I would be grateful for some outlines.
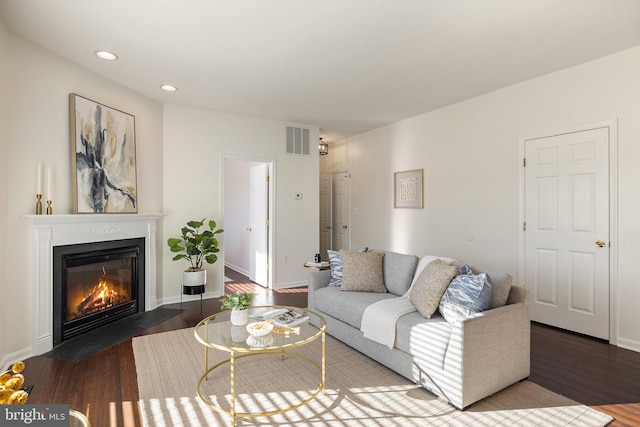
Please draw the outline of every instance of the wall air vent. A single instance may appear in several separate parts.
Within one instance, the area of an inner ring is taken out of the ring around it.
[[[303,128],[286,125],[286,154],[303,155],[310,155],[310,143],[309,136],[311,131],[307,128]]]

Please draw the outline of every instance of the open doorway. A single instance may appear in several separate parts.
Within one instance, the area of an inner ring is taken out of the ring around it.
[[[230,268],[248,277],[251,281],[271,289],[273,282],[272,266],[273,242],[272,224],[274,219],[272,179],[274,171],[274,161],[241,156],[223,156],[223,193],[224,243],[223,247],[225,267]]]

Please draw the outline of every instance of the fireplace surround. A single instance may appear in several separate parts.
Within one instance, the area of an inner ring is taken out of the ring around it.
[[[54,298],[53,273],[53,249],[61,246],[101,242],[108,242],[120,240],[140,238],[144,238],[144,271],[142,304],[144,311],[151,311],[157,307],[156,280],[156,232],[157,222],[162,218],[162,214],[89,214],[85,215],[71,214],[62,215],[29,215],[24,217],[33,225],[34,256],[32,324],[33,354],[38,355],[48,352],[53,348],[54,336],[53,302]]]

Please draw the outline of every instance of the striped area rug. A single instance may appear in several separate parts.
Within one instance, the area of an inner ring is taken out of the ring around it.
[[[526,426],[604,426],[613,421],[611,417],[527,381],[520,382],[461,411],[452,408],[447,403],[388,369],[327,335],[326,350],[326,393],[297,409],[268,417],[238,418],[235,424],[239,426]],[[229,425],[230,417],[210,410],[197,396],[196,384],[203,372],[203,346],[195,340],[192,328],[133,338],[133,344],[143,418],[147,427],[210,426]],[[308,396],[319,384],[319,373],[313,366],[295,357],[288,357],[284,361],[271,355],[246,357],[237,361],[236,412],[266,412],[292,405]],[[203,387],[203,393],[224,409],[229,409],[229,367],[227,362],[212,372]],[[318,341],[295,349],[302,355],[319,361],[320,347]],[[227,358],[228,354],[217,350],[210,350],[210,366]]]

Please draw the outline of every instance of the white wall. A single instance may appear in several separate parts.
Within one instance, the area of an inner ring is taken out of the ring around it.
[[[619,281],[611,285],[617,287],[618,345],[640,351],[640,313],[637,309],[640,293],[636,270],[640,249],[637,243],[640,239],[640,192],[637,187],[640,179],[640,77],[640,46],[611,56],[519,84],[359,135],[330,145],[329,155],[321,158],[322,171],[348,168],[352,174],[351,205],[359,214],[351,217],[352,247],[369,246],[410,253],[446,255],[475,264],[480,268],[508,271],[518,283],[519,263],[519,209],[521,153],[520,138],[528,136],[616,118],[619,132],[618,187],[618,235],[611,238],[619,244]],[[425,179],[425,209],[393,209],[393,172],[424,167]]]
[[[0,236],[6,236],[8,223],[8,203],[7,196],[8,186],[3,184],[8,182],[7,173],[9,161],[8,154],[8,128],[9,124],[8,119],[8,112],[10,101],[8,93],[10,75],[8,66],[10,62],[3,59],[0,63]],[[7,336],[9,326],[6,320],[6,313],[2,305],[2,301],[7,301],[7,294],[6,289],[9,285],[2,279],[0,279],[0,372],[4,369],[2,362],[2,355],[8,352],[5,337]],[[0,58],[10,58],[10,53],[9,40],[10,36],[1,20],[0,21]],[[5,238],[0,238],[0,278],[7,277],[6,253],[10,242]]]
[[[162,211],[162,108],[160,104],[19,38],[6,33],[0,27],[0,52],[3,66],[10,64],[10,75],[2,71],[0,104],[7,114],[0,114],[7,130],[1,134],[0,197],[7,197],[7,205],[0,203],[0,229],[5,256],[1,256],[0,273],[0,285],[11,297],[0,298],[0,310],[11,322],[2,322],[1,331],[4,343],[0,350],[0,362],[16,355],[28,354],[32,345],[31,304],[33,297],[33,243],[30,226],[22,217],[35,212],[36,166],[39,161],[53,170],[53,214],[71,213],[71,173],[68,94],[73,92],[109,106],[133,114],[136,122],[137,177],[139,213],[157,213]],[[157,271],[158,280],[162,279]]]
[[[164,105],[164,198],[166,216],[163,222],[165,237],[178,236],[180,228],[190,219],[207,217],[215,219],[221,227],[226,228],[221,207],[221,163],[224,155],[235,156],[245,156],[275,160],[275,205],[276,217],[273,224],[275,235],[275,274],[274,287],[279,288],[305,284],[307,276],[303,264],[317,251],[318,243],[317,225],[319,216],[318,189],[319,164],[317,151],[312,150],[312,156],[294,156],[285,154],[285,122],[239,116],[171,105]],[[164,288],[162,294],[178,296],[182,272],[187,266],[182,262],[173,262],[170,251],[165,247],[163,263]],[[208,271],[206,292],[216,295],[222,294],[223,262],[219,262],[211,266],[206,266]],[[311,141],[318,140],[318,129],[311,127]],[[294,192],[303,192],[303,200],[294,200]],[[224,244],[224,233],[220,241]]]

